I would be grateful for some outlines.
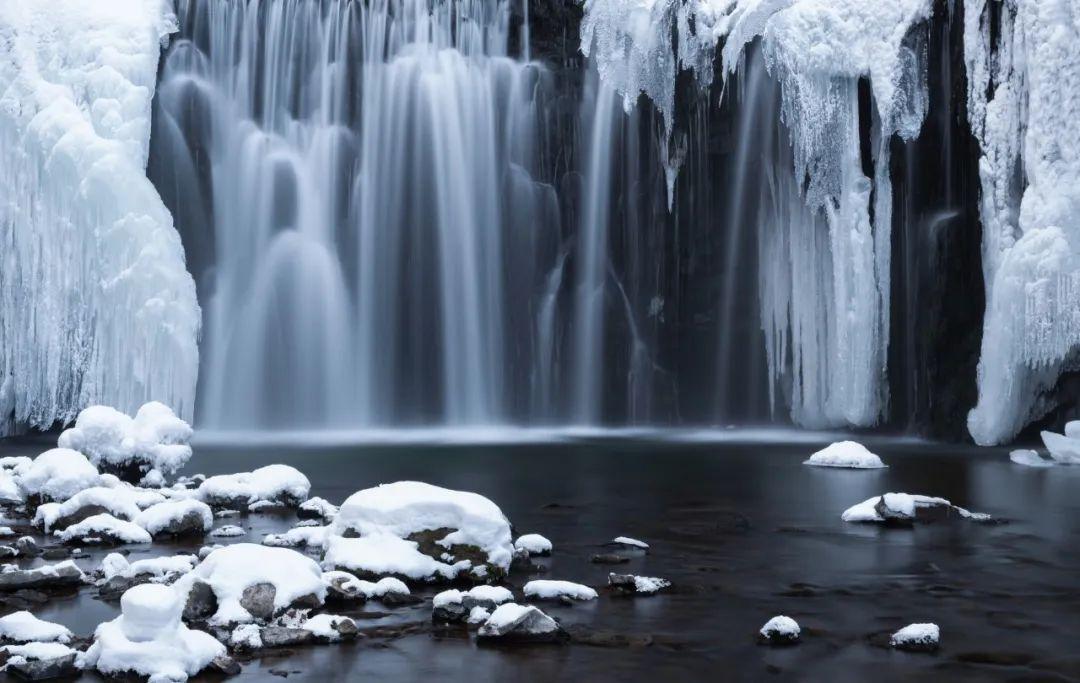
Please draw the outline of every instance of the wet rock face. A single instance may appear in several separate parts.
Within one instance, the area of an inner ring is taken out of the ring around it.
[[[197,621],[203,621],[211,617],[218,609],[217,599],[210,585],[202,581],[195,581],[190,589],[183,613],[183,619],[188,622]]]

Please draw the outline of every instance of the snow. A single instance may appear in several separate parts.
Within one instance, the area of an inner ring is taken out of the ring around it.
[[[326,614],[320,614],[306,620],[300,627],[312,632],[316,637],[323,638],[332,641],[340,640],[342,637],[336,627],[342,622],[347,622],[355,624],[352,619],[342,616]]]
[[[267,534],[262,541],[263,545],[282,547],[315,546],[321,547],[325,545],[328,527],[322,526],[297,526],[281,534]]]
[[[784,639],[794,639],[800,636],[801,630],[797,622],[788,616],[778,615],[769,619],[759,632],[764,637],[772,637],[774,634]]]
[[[596,599],[598,595],[595,590],[587,586],[569,581],[555,580],[532,580],[525,585],[523,591],[525,596],[536,599],[555,600],[562,598],[584,601]]]
[[[852,441],[839,441],[831,444],[825,448],[814,453],[804,464],[813,466],[861,469],[874,469],[887,467],[879,457],[860,443]]]
[[[1066,423],[1064,427],[1064,435],[1071,439],[1080,439],[1080,420],[1073,420]]]
[[[202,518],[202,531],[209,531],[213,524],[213,514],[208,505],[200,501],[188,499],[163,502],[148,508],[137,515],[134,519],[134,523],[146,529],[150,534],[155,536],[166,529],[172,524],[189,515],[195,515]]]
[[[139,503],[148,501],[146,497],[128,489],[97,486],[79,492],[62,503],[49,503],[39,506],[35,514],[34,524],[43,528],[48,534],[57,520],[70,516],[84,508],[93,506],[102,508],[114,517],[130,521],[134,519],[141,511]],[[159,494],[152,494],[159,500],[165,500]]]
[[[630,537],[623,536],[615,537],[612,542],[613,544],[629,546],[644,550],[648,550],[649,546],[647,543]]]
[[[488,610],[481,606],[475,606],[470,611],[467,617],[467,623],[471,625],[476,625],[485,623],[489,619],[491,614]]]
[[[461,590],[451,589],[436,594],[432,599],[433,607],[438,608],[443,608],[448,606],[461,604],[463,602],[464,594]]]
[[[892,519],[914,520],[918,508],[948,507],[964,518],[976,521],[986,521],[990,519],[989,515],[970,511],[952,504],[946,499],[922,495],[901,493],[887,493],[880,496],[875,496],[849,508],[842,513],[842,520],[848,522],[863,522],[876,523],[885,522],[886,518],[877,509],[879,502],[883,503]]]
[[[47,642],[68,643],[73,636],[72,632],[64,626],[39,619],[28,611],[19,611],[0,617],[0,640],[19,643],[36,642]]]
[[[326,520],[332,520],[338,513],[338,507],[332,504],[320,497],[312,497],[299,506],[299,511],[311,513]]]
[[[25,494],[19,486],[17,478],[9,470],[3,469],[0,472],[0,504],[20,504],[24,502]]]
[[[374,535],[404,537],[417,532],[447,528],[455,530],[437,542],[448,549],[458,544],[478,547],[486,554],[489,564],[506,571],[509,567],[513,552],[512,537],[509,522],[497,505],[480,494],[451,490],[420,482],[403,481],[363,490],[352,495],[343,503],[331,526],[331,536],[340,536],[350,529],[363,537]],[[386,542],[406,554],[402,545]]]
[[[931,623],[913,623],[901,629],[892,635],[890,639],[890,644],[894,647],[917,645],[925,645],[938,644],[940,637],[940,631],[938,625]]]
[[[132,522],[118,519],[106,513],[102,513],[90,517],[61,531],[56,531],[55,535],[65,542],[70,542],[104,537],[117,543],[133,544],[150,543],[152,540],[150,534],[140,526]]]
[[[982,252],[986,302],[978,377],[978,402],[968,415],[968,429],[977,444],[1003,443],[1053,407],[1050,391],[1080,345],[1080,182],[1080,119],[1074,115],[1080,104],[1080,55],[1074,47],[1080,39],[1080,29],[1067,5],[1018,0],[996,3],[974,0],[964,8],[964,57],[967,74],[969,123],[984,156],[978,161],[981,185]]]
[[[154,577],[165,577],[171,575],[189,573],[198,563],[198,558],[194,555],[163,556],[155,558],[145,558],[130,562],[122,555],[118,553],[111,553],[104,558],[101,564],[100,571],[105,581],[115,577],[131,578],[142,575],[150,575]]]
[[[328,537],[323,566],[327,569],[340,569],[377,575],[395,575],[418,581],[439,579],[452,580],[461,572],[471,568],[471,563],[466,560],[451,564],[438,561],[420,552],[417,543],[405,540],[389,534],[380,533],[359,538]]]
[[[0,651],[7,653],[11,657],[7,661],[7,665],[21,661],[46,661],[69,656],[77,651],[61,643],[49,642],[31,642],[20,645],[7,645],[0,647]]]
[[[489,602],[497,605],[513,600],[513,594],[509,589],[499,586],[481,585],[473,587],[462,594],[464,599],[466,597],[479,602]]]
[[[246,532],[242,527],[234,525],[226,525],[212,530],[209,535],[216,538],[228,538],[242,536],[246,534]]]
[[[389,594],[406,595],[410,594],[408,587],[401,581],[393,577],[385,577],[376,582],[361,580],[345,571],[328,571],[323,574],[324,582],[328,585],[336,579],[345,579],[339,587],[343,590],[360,595],[367,599],[375,599],[383,597]]]
[[[263,643],[261,637],[261,628],[255,624],[241,624],[234,629],[231,634],[229,640],[233,647],[246,648],[254,650],[262,647]]]
[[[175,586],[185,596],[195,580],[201,580],[210,585],[218,601],[218,609],[211,619],[214,624],[232,624],[252,621],[252,615],[239,604],[244,588],[260,583],[271,583],[276,589],[274,601],[275,608],[284,609],[301,597],[314,595],[320,603],[325,599],[326,589],[319,566],[314,560],[292,550],[245,543],[241,543],[214,550],[192,571],[180,579]]]
[[[533,533],[520,536],[514,541],[514,549],[527,552],[531,555],[546,555],[551,553],[553,547],[551,541],[541,535]]]
[[[206,479],[198,488],[198,494],[203,501],[211,505],[225,505],[237,501],[251,504],[261,499],[295,504],[307,500],[310,487],[310,483],[306,476],[294,468],[286,465],[275,464],[259,468],[251,472],[213,476]]]
[[[227,654],[225,647],[207,633],[189,629],[180,621],[184,603],[183,596],[171,588],[155,584],[144,584],[130,588],[121,598],[122,615],[113,620],[99,625],[94,634],[94,643],[79,661],[86,668],[95,668],[104,675],[117,675],[129,672],[149,677],[151,681],[182,681],[206,668],[214,658]]]
[[[1080,439],[1072,438],[1048,431],[1043,431],[1040,433],[1043,441],[1053,460],[1062,464],[1080,464]]]
[[[5,246],[0,289],[0,403],[13,408],[16,424],[43,428],[72,419],[80,407],[102,402],[133,411],[150,396],[160,399],[188,417],[192,411],[197,374],[200,313],[193,280],[186,270],[182,246],[169,214],[145,173],[150,133],[150,115],[162,42],[177,26],[168,0],[9,0],[0,4],[0,240]],[[15,427],[0,419],[0,434]]]
[[[65,501],[83,490],[96,486],[101,479],[97,470],[82,453],[68,449],[55,448],[38,455],[24,471],[17,475],[18,484],[27,496],[38,496],[44,500]]]
[[[95,466],[122,468],[134,464],[148,474],[155,470],[162,476],[173,474],[184,466],[193,453],[188,443],[193,432],[188,423],[176,416],[171,409],[158,401],[143,404],[133,418],[111,407],[100,405],[90,406],[80,412],[73,426],[62,433],[58,441],[59,446],[83,452]]]
[[[1017,464],[1032,467],[1051,467],[1056,463],[1052,460],[1049,460],[1042,457],[1035,450],[1025,449],[1017,449],[1010,452],[1010,461]]]
[[[635,588],[637,593],[650,594],[655,593],[665,588],[670,587],[671,583],[668,579],[653,577],[634,576]]]

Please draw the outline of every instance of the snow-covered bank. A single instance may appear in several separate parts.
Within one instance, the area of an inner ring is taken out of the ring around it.
[[[171,3],[166,0],[8,0],[0,4],[0,241],[4,246],[0,261],[0,436],[24,425],[45,427],[72,419],[81,406],[103,402],[131,412],[150,397],[168,404],[185,417],[191,416],[197,371],[200,316],[193,280],[185,269],[184,253],[170,216],[145,174],[150,132],[150,111],[162,42],[176,27]]]

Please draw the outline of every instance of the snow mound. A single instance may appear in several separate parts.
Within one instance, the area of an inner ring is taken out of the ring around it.
[[[416,581],[454,580],[461,573],[469,570],[472,566],[468,559],[451,564],[439,561],[419,551],[417,542],[404,540],[391,534],[379,533],[360,538],[328,537],[323,566],[329,570],[342,570],[372,577],[390,575]]]
[[[539,556],[550,555],[553,548],[551,541],[539,534],[532,533],[523,535],[517,538],[514,543],[514,549],[526,552],[530,555],[535,556]]]
[[[988,521],[992,518],[988,514],[973,512],[952,504],[947,500],[942,498],[902,493],[887,493],[869,499],[849,508],[842,513],[842,520],[846,522],[878,523],[891,522],[909,523],[917,520],[920,511],[940,511],[946,513],[956,513],[962,518],[978,521]]]
[[[938,625],[931,623],[915,623],[902,628],[891,636],[890,641],[891,646],[898,649],[921,651],[931,651],[937,649],[940,639],[940,631]]]
[[[17,476],[18,484],[27,496],[34,496],[44,501],[66,501],[81,491],[99,485],[100,476],[97,470],[82,453],[68,449],[56,448],[44,452],[37,456],[27,468]]]
[[[566,599],[584,601],[593,600],[599,595],[595,590],[587,586],[569,581],[553,580],[532,580],[525,585],[523,590],[525,597],[543,600],[555,600]]]
[[[115,577],[130,578],[145,575],[149,575],[155,578],[186,574],[192,570],[199,561],[196,555],[187,555],[165,556],[154,558],[147,558],[130,562],[122,555],[118,553],[111,553],[104,558],[99,570],[104,580],[109,580]]]
[[[302,598],[313,597],[320,605],[324,601],[327,589],[322,577],[322,571],[314,560],[292,550],[245,543],[241,543],[214,550],[192,571],[180,579],[175,586],[185,596],[197,579],[210,585],[219,606],[210,622],[218,624],[231,624],[253,621],[253,616],[240,604],[245,588],[264,583],[271,584],[275,590],[273,605],[275,610],[283,610]]]
[[[1009,457],[1011,462],[1024,466],[1041,468],[1054,466],[1055,461],[1046,459],[1040,456],[1035,450],[1025,449],[1017,449],[1011,451]]]
[[[80,412],[73,426],[62,433],[58,441],[59,446],[83,452],[98,468],[122,472],[133,468],[142,475],[157,470],[159,475],[168,476],[182,468],[190,458],[192,452],[188,443],[192,434],[192,428],[164,404],[155,401],[143,404],[133,418],[111,407],[100,405],[90,406]]]
[[[209,477],[198,487],[198,495],[205,502],[215,507],[245,507],[260,500],[274,501],[296,506],[307,500],[310,489],[310,483],[307,477],[293,467],[279,464],[273,464],[249,472]]]
[[[141,512],[133,519],[134,523],[142,527],[153,536],[166,535],[200,534],[210,530],[213,525],[213,514],[209,506],[200,501],[191,499],[161,502]]]
[[[771,618],[766,623],[759,631],[760,641],[772,644],[790,644],[798,641],[801,635],[801,630],[797,622],[789,616],[779,615]]]
[[[91,542],[95,539],[113,543],[126,544],[152,543],[152,539],[150,534],[140,526],[132,522],[118,519],[106,513],[102,513],[88,518],[61,531],[56,531],[55,535],[65,542]]]
[[[99,625],[94,634],[94,643],[80,660],[84,668],[93,668],[105,675],[118,675],[130,673],[148,677],[153,681],[183,681],[205,669],[215,658],[226,654],[226,648],[209,634],[187,628],[181,621],[183,606],[182,596],[169,587],[153,584],[144,584],[130,588],[121,598],[122,615],[113,620]]]
[[[186,270],[183,249],[169,213],[145,173],[149,144],[151,111],[162,41],[177,28],[171,1],[163,0],[112,0],[105,2],[20,0],[0,3],[0,212],[0,243],[5,244],[5,264],[0,273],[0,402],[14,409],[15,424],[46,428],[72,419],[79,408],[101,402],[132,411],[151,395],[189,415],[193,407],[197,375],[200,314],[193,280]],[[14,426],[0,419],[0,436]]]
[[[72,632],[65,626],[41,620],[28,611],[19,611],[0,617],[0,640],[7,642],[23,643],[34,642],[47,642],[68,643],[73,636]]]
[[[1080,464],[1080,439],[1070,437],[1048,431],[1043,431],[1040,433],[1044,444],[1055,462],[1062,464]]]
[[[804,464],[813,466],[864,469],[874,469],[887,467],[878,456],[871,452],[863,445],[854,441],[840,441],[829,445],[825,448],[814,453]]]
[[[363,490],[352,495],[343,503],[331,526],[330,536],[358,535],[362,537],[375,536],[391,536],[403,539],[426,532],[440,532],[440,538],[434,539],[435,545],[453,555],[472,555],[473,566],[483,563],[503,574],[508,570],[513,554],[512,536],[509,522],[497,505],[480,494],[451,490],[420,482],[403,481]],[[441,569],[429,564],[428,568],[437,573],[446,573],[445,564]],[[408,554],[402,544],[391,544],[404,554]]]

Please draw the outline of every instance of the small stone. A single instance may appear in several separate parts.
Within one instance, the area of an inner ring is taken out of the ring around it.
[[[206,670],[210,672],[216,672],[228,676],[237,675],[241,673],[241,667],[233,658],[226,655],[220,655],[212,660]]]
[[[276,595],[276,588],[272,583],[262,582],[247,587],[243,590],[240,600],[240,605],[252,615],[255,619],[267,621],[273,618],[275,610],[274,602]]]
[[[603,553],[599,554],[596,554],[591,557],[591,562],[595,564],[613,565],[616,564],[624,564],[629,562],[629,558],[624,556],[612,553]]]
[[[939,648],[940,636],[940,628],[934,623],[915,623],[907,626],[894,633],[890,639],[890,645],[895,649],[910,652],[935,652]]]
[[[557,643],[566,641],[569,637],[556,621],[534,606],[525,606],[508,603],[499,607],[480,628],[477,635],[479,643],[494,643],[498,642],[515,643]]]
[[[758,631],[758,643],[773,646],[784,646],[793,645],[800,641],[801,629],[795,620],[783,615],[779,615],[772,618]]]

